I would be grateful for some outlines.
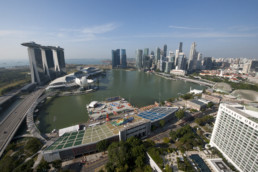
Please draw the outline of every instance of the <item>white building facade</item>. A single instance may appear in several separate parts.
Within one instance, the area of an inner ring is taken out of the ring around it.
[[[258,117],[258,113],[253,111],[249,111],[245,109],[245,107],[231,105],[225,104],[220,104],[220,105],[216,119],[210,142],[210,145],[217,148],[229,162],[233,164],[239,171],[244,172],[258,172],[258,122],[257,124]]]

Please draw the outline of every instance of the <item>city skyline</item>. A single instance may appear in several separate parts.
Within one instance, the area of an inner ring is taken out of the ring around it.
[[[167,44],[167,52],[171,50],[174,52],[178,47],[178,42],[183,42],[183,51],[188,56],[192,42],[198,42],[197,50],[203,53],[203,57],[237,57],[258,58],[258,51],[256,47],[258,40],[257,2],[253,1],[228,1],[217,2],[197,1],[191,2],[164,1],[160,3],[145,1],[138,2],[134,1],[127,2],[113,1],[106,1],[102,2],[98,1],[79,1],[75,3],[67,1],[57,2],[48,1],[33,3],[29,1],[21,2],[2,2],[0,9],[1,13],[0,40],[0,60],[11,59],[27,59],[27,53],[20,44],[22,42],[27,42],[31,41],[40,42],[45,45],[59,45],[65,49],[65,56],[69,59],[93,58],[96,59],[110,59],[110,49],[117,49],[126,48],[127,58],[134,58],[136,49],[141,48],[143,49],[147,47],[151,50],[156,50],[156,47],[163,49],[162,45]],[[160,11],[154,13],[151,11]]]

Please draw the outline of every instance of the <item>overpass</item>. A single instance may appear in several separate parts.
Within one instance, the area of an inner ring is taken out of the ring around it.
[[[4,121],[1,122],[0,127],[0,157],[1,157],[5,149],[9,143],[12,139],[14,135],[18,129],[22,122],[25,118],[28,111],[34,103],[41,95],[44,91],[46,89],[42,88],[29,94],[26,98],[24,98],[22,102],[12,110],[4,120]]]

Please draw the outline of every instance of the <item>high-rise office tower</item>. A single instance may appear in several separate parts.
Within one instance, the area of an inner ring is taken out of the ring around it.
[[[179,44],[179,52],[184,52],[182,50],[183,44],[181,41]]]
[[[36,42],[30,42],[26,43],[22,43],[21,45],[28,47],[28,52],[30,64],[31,76],[31,81],[37,83],[41,85],[47,82],[47,81],[55,79],[58,76],[60,76],[66,73],[64,54],[64,53],[63,49],[59,47],[47,46],[42,46],[39,44],[34,43]]]
[[[156,50],[156,62],[157,64],[158,60],[160,60],[161,51],[159,47],[157,47]]]
[[[210,145],[217,148],[229,162],[233,164],[239,172],[257,172],[258,170],[258,122],[258,116],[257,107],[254,111],[255,108],[245,107],[241,105],[220,104],[212,134],[210,142]]]
[[[202,70],[202,54],[200,53],[198,53],[197,62],[196,69],[200,70],[201,68]]]
[[[150,55],[154,56],[155,55],[154,51],[151,51]]]
[[[126,50],[125,49],[121,49],[121,62],[122,68],[126,68],[127,66],[126,52]]]
[[[149,48],[145,48],[144,51],[142,59],[142,65],[144,69],[148,69],[149,67],[149,59],[150,61],[149,52]]]
[[[169,57],[168,61],[172,63],[171,68],[172,69],[176,68],[175,67],[175,56],[174,52],[170,51],[169,52]]]
[[[204,60],[203,65],[206,70],[211,70],[213,67],[212,57],[204,57]]]
[[[142,68],[142,64],[143,50],[139,49],[137,49],[136,52],[136,66],[139,70],[140,69]]]
[[[178,64],[178,62],[179,50],[176,50],[175,59],[175,66],[179,65]]]
[[[112,50],[112,68],[115,69],[113,68],[118,68],[120,64],[120,49],[115,49],[117,50]]]
[[[159,60],[159,70],[162,72],[164,72],[166,67],[166,62],[162,60]]]
[[[170,73],[170,72],[172,68],[172,62],[170,62],[166,61],[165,64],[166,64],[165,67],[165,73]]]
[[[149,55],[149,48],[144,48],[144,54],[142,55],[147,56]]]
[[[258,60],[252,60],[251,63],[250,68],[250,72],[258,72]]]
[[[178,69],[185,70],[186,70],[186,59],[184,53],[179,53],[178,58],[178,66],[177,64],[178,68]]]
[[[190,71],[195,69],[194,66],[195,65],[197,60],[197,56],[195,48],[196,48],[196,44],[194,41],[191,46],[189,57],[188,66],[188,70]]]
[[[251,63],[245,63],[243,66],[243,68],[242,73],[247,74],[250,72]]]
[[[167,45],[165,44],[163,48],[163,61],[167,56]]]

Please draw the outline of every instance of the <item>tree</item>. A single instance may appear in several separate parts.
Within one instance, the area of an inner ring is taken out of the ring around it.
[[[175,113],[175,115],[178,119],[179,120],[183,118],[185,113],[183,109],[181,109]]]
[[[181,98],[185,99],[183,100],[188,100],[193,98],[193,94],[189,93],[186,94],[182,95],[181,94]]]
[[[207,108],[209,108],[213,107],[214,104],[211,102],[210,101],[207,105]]]
[[[160,120],[159,123],[161,127],[164,127],[165,123],[165,120]]]
[[[152,172],[153,171],[151,167],[149,166],[151,165],[147,165],[145,166],[143,171],[146,172]]]
[[[106,151],[108,147],[108,143],[107,140],[102,140],[98,142],[96,146],[97,150],[101,152]]]
[[[173,103],[171,102],[175,101],[175,98],[169,98],[167,101]]]
[[[40,142],[41,141],[35,138],[30,138],[32,139],[29,139],[24,148],[25,148],[25,152],[26,152],[30,155],[34,154],[35,153],[42,147],[42,143]]]
[[[56,160],[52,162],[53,167],[57,169],[61,169],[62,165],[62,161],[60,160]]]
[[[167,164],[165,167],[165,172],[173,172],[173,169]]]
[[[108,172],[119,171],[142,171],[146,163],[146,147],[146,143],[137,138],[133,137],[131,137],[126,141],[114,142],[108,146],[108,161],[105,167]],[[147,143],[147,145],[150,144],[152,143]]]
[[[164,143],[168,144],[170,141],[171,140],[167,137],[164,137],[163,140]]]
[[[48,161],[47,163],[44,159],[42,160],[41,161],[39,165],[38,164],[37,172],[47,172],[50,168],[49,163],[48,165]]]
[[[170,134],[171,139],[175,142],[175,141],[177,137],[176,136],[176,132],[172,130],[171,130],[169,134]]]
[[[136,166],[139,168],[144,166],[145,162],[145,154],[141,155],[143,156],[138,156],[135,161]]]
[[[32,159],[30,159],[30,160],[25,163],[24,163],[13,170],[13,172],[22,172],[20,171],[25,172],[32,172],[33,171],[32,168],[34,164],[34,160]]]

